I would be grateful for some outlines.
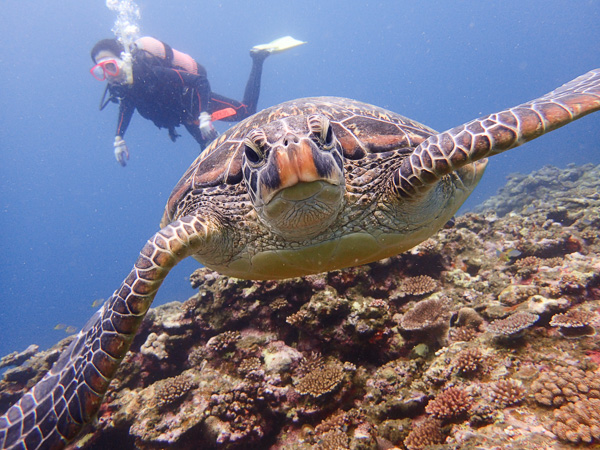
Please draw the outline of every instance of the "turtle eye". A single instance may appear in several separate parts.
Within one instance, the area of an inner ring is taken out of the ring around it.
[[[313,141],[326,150],[330,150],[334,145],[334,136],[332,127],[328,118],[322,115],[309,115],[308,122],[309,128],[313,136]]]
[[[247,161],[252,165],[255,166],[259,165],[264,162],[265,158],[264,146],[266,142],[266,137],[262,130],[252,130],[247,136],[244,141],[244,150]]]

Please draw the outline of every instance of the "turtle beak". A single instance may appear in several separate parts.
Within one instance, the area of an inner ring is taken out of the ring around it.
[[[277,193],[295,186],[320,181],[338,186],[344,183],[343,174],[332,160],[331,155],[324,155],[314,150],[310,140],[300,140],[278,148],[273,154],[271,170],[273,175],[265,179],[273,182],[262,184],[262,196],[265,204],[268,204]],[[297,197],[303,189],[295,189]],[[310,189],[305,192],[309,198]],[[295,138],[291,136],[290,140]]]
[[[274,155],[275,161],[274,161],[279,173],[280,181],[280,188],[283,189],[290,187],[300,182],[311,182],[320,179],[311,148],[307,141],[301,141],[299,145],[295,145],[290,148],[280,148]]]

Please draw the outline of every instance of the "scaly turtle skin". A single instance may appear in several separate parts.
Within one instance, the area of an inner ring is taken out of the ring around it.
[[[194,162],[172,193],[159,231],[143,247],[133,269],[109,300],[94,314],[45,377],[0,418],[0,444],[3,449],[61,449],[94,417],[109,385],[159,287],[171,268],[189,255],[224,274],[253,279],[270,279],[291,277],[361,264],[402,252],[429,237],[451,217],[477,184],[486,165],[485,158],[506,151],[600,109],[600,69],[590,72],[533,101],[471,122],[441,133],[383,109],[341,98],[316,98],[291,101],[263,111],[245,120],[220,137]]]

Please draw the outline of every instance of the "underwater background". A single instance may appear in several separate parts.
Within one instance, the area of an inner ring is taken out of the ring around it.
[[[198,146],[186,132],[174,145],[165,132],[136,114],[125,137],[132,157],[124,169],[114,159],[112,146],[118,108],[112,104],[100,113],[97,108],[104,86],[90,76],[90,49],[100,38],[111,37],[115,14],[101,1],[64,0],[60,2],[3,0],[0,18],[3,39],[0,48],[0,154],[0,224],[2,228],[0,282],[0,356],[33,343],[46,347],[65,337],[65,329],[54,330],[57,323],[78,328],[94,313],[93,301],[108,298],[128,272],[144,242],[156,231],[169,193],[198,152]],[[348,97],[384,107],[442,131],[476,117],[533,99],[600,65],[600,1],[470,1],[440,2],[252,1],[195,2],[146,0],[138,2],[142,14],[139,23],[142,35],[152,35],[191,55],[207,68],[212,90],[240,100],[250,68],[249,48],[287,34],[309,43],[269,59],[265,62],[259,109],[298,97],[325,95]],[[592,115],[518,149],[493,158],[482,181],[464,208],[476,206],[503,186],[509,172],[529,173],[547,164],[558,166],[600,162],[598,118]],[[194,293],[187,279],[198,264],[190,258],[171,271],[153,306],[173,300],[184,300]]]

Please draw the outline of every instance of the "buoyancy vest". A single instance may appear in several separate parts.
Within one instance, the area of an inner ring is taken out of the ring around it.
[[[152,37],[147,36],[139,38],[134,42],[138,50],[142,50],[147,52],[153,56],[164,61],[166,66],[185,71],[194,74],[199,74],[199,65],[192,57],[185,53],[175,50],[167,44],[159,40]]]

